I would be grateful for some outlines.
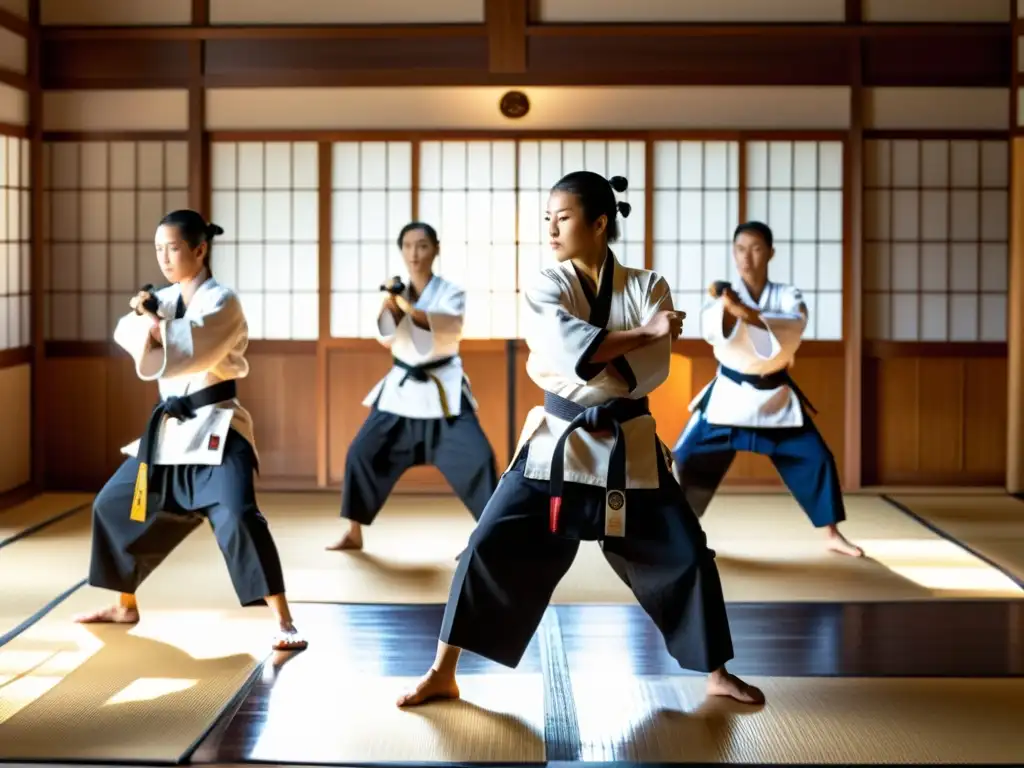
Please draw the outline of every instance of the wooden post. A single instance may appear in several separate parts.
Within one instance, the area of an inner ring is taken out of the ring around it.
[[[1024,134],[1021,130],[1019,115],[1019,90],[1022,82],[1019,74],[1018,45],[1022,28],[1018,11],[1020,0],[1014,0],[1012,7],[1013,46],[1010,110],[1010,223],[1009,272],[1007,326],[1008,401],[1007,406],[1007,457],[1006,488],[1009,493],[1018,494],[1024,493]]]

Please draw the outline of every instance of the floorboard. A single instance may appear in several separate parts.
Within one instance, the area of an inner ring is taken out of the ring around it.
[[[744,676],[783,678],[1000,678],[1024,676],[1024,608],[1019,601],[948,601],[845,604],[729,604],[736,655],[729,669]],[[433,661],[443,606],[408,606],[296,604],[293,611],[304,632],[317,639],[305,653],[294,655],[284,665],[267,667],[229,720],[219,725],[193,755],[193,762],[240,763],[273,756],[275,762],[326,763],[327,749],[299,741],[296,717],[340,697],[358,700],[372,686],[374,707],[399,694],[401,685],[425,672]],[[667,690],[668,680],[689,677],[668,655],[656,628],[638,606],[557,606],[550,611],[518,670],[509,670],[468,653],[463,656],[459,673],[480,692],[543,676],[545,691],[543,739],[549,761],[601,760],[592,743],[582,744],[576,711],[580,701],[566,702],[574,687],[557,665],[564,664],[572,680],[591,679],[605,675],[635,679],[644,690]],[[275,743],[289,732],[297,737],[291,745]],[[524,724],[520,738],[528,742],[535,737]],[[346,693],[331,689],[348,682],[355,687]],[[347,754],[346,764],[361,763]],[[336,729],[352,726],[340,719]],[[336,745],[337,730],[327,736]],[[433,742],[423,749],[439,749]]]

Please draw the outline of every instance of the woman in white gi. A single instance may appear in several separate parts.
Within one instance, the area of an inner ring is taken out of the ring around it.
[[[703,532],[670,471],[668,450],[658,439],[646,396],[668,377],[671,342],[680,333],[683,314],[673,310],[669,285],[654,272],[622,266],[607,245],[618,237],[618,212],[628,216],[629,204],[616,202],[614,191],[626,190],[626,179],[575,171],[557,182],[548,201],[549,236],[557,265],[544,269],[526,295],[528,374],[545,393],[545,404],[529,413],[516,454],[484,512],[457,567],[446,608],[435,664],[415,688],[397,701],[401,707],[460,695],[455,673],[461,648],[512,668],[519,663],[559,581],[570,568],[582,540],[599,540],[609,565],[630,588],[663,635],[669,652],[683,667],[708,673],[707,692],[752,704],[764,702],[763,693],[725,671],[733,649],[719,573]]]
[[[815,411],[789,374],[808,319],[808,310],[798,287],[768,281],[768,264],[774,254],[772,230],[760,221],[741,224],[734,233],[733,254],[741,281],[734,287],[721,283],[710,287],[711,300],[702,311],[702,332],[720,365],[716,376],[689,405],[692,415],[673,451],[675,474],[696,514],[702,517],[738,450],[768,455],[783,480],[814,526],[823,529],[828,550],[857,557],[864,552],[841,535],[837,525],[845,519],[845,507],[834,458],[808,414]]]
[[[192,210],[177,210],[164,217],[155,234],[156,256],[164,276],[172,284],[154,293],[144,289],[130,301],[131,311],[118,321],[113,339],[132,356],[139,379],[158,382],[161,397],[140,440],[121,450],[128,457],[94,500],[90,585],[122,593],[117,604],[76,618],[81,623],[137,623],[140,617],[135,591],[156,567],[206,518],[224,555],[235,591],[242,606],[267,602],[277,623],[271,647],[276,650],[300,650],[308,646],[294,626],[286,597],[281,562],[267,522],[258,509],[253,480],[258,467],[251,416],[236,399],[236,380],[247,376],[247,324],[238,296],[213,278],[209,264],[212,239],[224,231]]]
[[[364,528],[373,522],[401,475],[412,466],[432,465],[438,468],[476,521],[497,485],[496,458],[476,416],[476,407],[459,353],[465,310],[465,291],[433,273],[432,266],[440,248],[436,231],[428,224],[414,221],[402,228],[397,240],[409,277],[408,284],[393,292],[387,290],[377,320],[380,343],[392,353],[393,367],[363,401],[372,410],[348,449],[342,495],[341,516],[349,521],[347,530],[330,550],[362,549]]]

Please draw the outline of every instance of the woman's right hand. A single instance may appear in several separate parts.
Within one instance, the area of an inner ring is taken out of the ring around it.
[[[154,319],[159,320],[159,316],[145,308],[144,303],[153,298],[153,294],[148,291],[140,291],[129,302],[131,309],[140,315],[148,315]]]
[[[650,333],[653,338],[661,338],[666,335],[670,336],[673,341],[677,339],[681,333],[683,321],[687,314],[683,311],[663,310],[657,313],[646,325]]]

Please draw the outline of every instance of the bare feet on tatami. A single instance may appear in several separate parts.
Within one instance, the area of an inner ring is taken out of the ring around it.
[[[707,682],[707,695],[712,696],[721,696],[730,698],[745,704],[756,705],[761,705],[765,703],[765,696],[761,690],[744,682],[739,678],[723,669],[710,673]]]
[[[326,547],[326,551],[363,550],[363,538],[360,528],[350,528],[337,542]]]
[[[397,701],[397,706],[402,707],[417,706],[433,700],[450,699],[457,699],[461,696],[455,677],[448,675],[443,675],[434,670],[430,670],[419,682],[414,689],[401,695]]]
[[[139,622],[140,615],[137,608],[114,605],[97,611],[76,615],[73,619],[75,623],[81,623],[85,624],[94,623],[134,624]]]
[[[308,646],[308,642],[298,631],[293,624],[281,628],[278,633],[274,636],[272,643],[272,649],[275,651],[300,651],[305,650]]]
[[[852,543],[840,532],[835,528],[829,528],[826,534],[826,548],[830,551],[849,556],[856,557],[863,557],[864,553],[862,549]]]

